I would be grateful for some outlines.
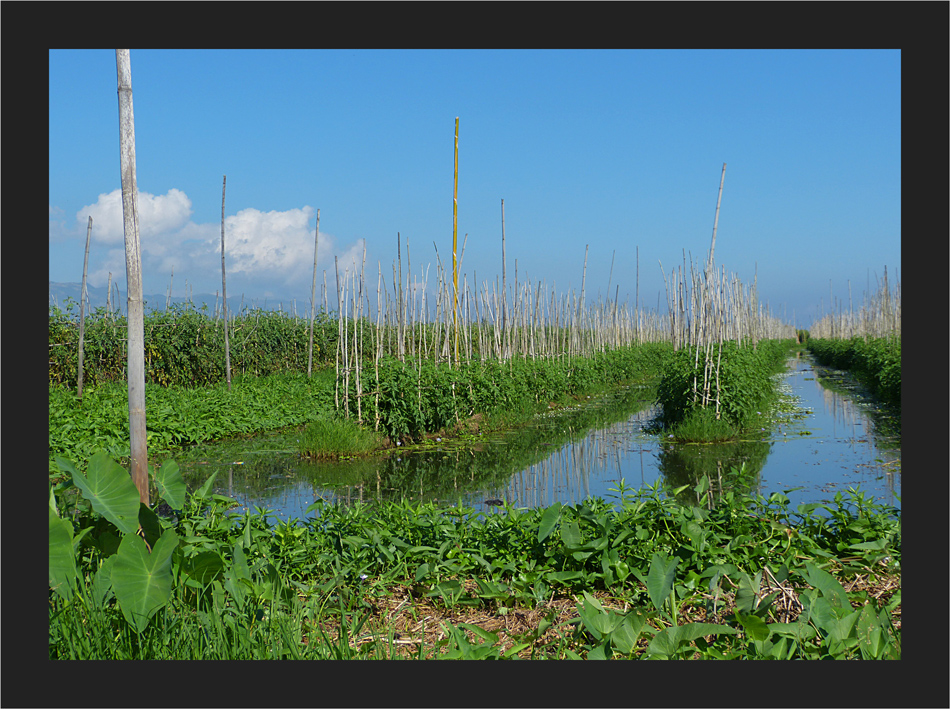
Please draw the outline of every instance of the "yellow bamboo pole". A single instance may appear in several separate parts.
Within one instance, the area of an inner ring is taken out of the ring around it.
[[[454,332],[454,338],[455,360],[457,365],[459,359],[458,344],[458,325],[457,321],[458,313],[458,265],[456,251],[457,253],[457,193],[458,171],[458,138],[459,118],[456,116],[455,127],[454,185],[453,216],[453,274],[454,296],[453,318]]]

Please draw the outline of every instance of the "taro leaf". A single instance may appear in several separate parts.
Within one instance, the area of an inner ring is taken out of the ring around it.
[[[541,519],[538,534],[538,541],[543,542],[552,532],[557,523],[560,518],[562,504],[557,502],[544,510]]]
[[[751,638],[756,641],[764,641],[768,639],[771,633],[769,627],[764,620],[754,614],[737,611],[736,617]]]
[[[183,571],[190,577],[199,583],[205,585],[222,575],[224,568],[224,563],[221,557],[217,552],[211,551],[204,551],[191,558],[186,559],[182,565]]]
[[[778,635],[795,639],[801,641],[806,641],[815,637],[816,633],[815,629],[803,619],[801,619],[793,623],[773,623],[768,626],[773,635]]]
[[[629,655],[636,649],[636,642],[644,627],[645,623],[644,618],[636,610],[632,610],[623,617],[623,622],[612,631],[611,638],[612,645],[622,654]]]
[[[705,547],[706,535],[705,535],[702,527],[695,521],[689,521],[683,529],[684,533],[689,537],[693,547],[696,551],[702,551]]]
[[[739,578],[739,582],[735,600],[737,609],[743,613],[749,613],[755,610],[757,602],[757,595],[760,587],[762,572],[760,571],[751,579],[748,574],[740,571]]]
[[[227,579],[224,585],[240,608],[243,608],[244,602],[246,595],[246,588],[239,582],[243,580],[250,580],[250,573],[244,551],[240,544],[235,544],[233,550],[232,563],[227,573]]]
[[[215,471],[202,485],[194,494],[195,499],[205,499],[210,493],[212,486],[217,475]]]
[[[673,656],[680,647],[684,647],[697,638],[712,634],[735,634],[739,631],[729,626],[707,623],[690,623],[682,626],[672,626],[665,628],[658,633],[651,642],[648,649],[648,656],[657,659],[667,659]]]
[[[139,493],[128,472],[114,461],[107,454],[99,452],[93,455],[89,462],[85,477],[78,470],[72,469],[73,480],[84,496],[91,503],[93,508],[120,530],[128,534],[134,533],[138,528],[139,507],[141,502]]]
[[[651,658],[660,659],[668,659],[674,655],[679,646],[679,626],[669,626],[658,632],[648,646],[647,656]]]
[[[175,531],[170,529],[165,532],[149,554],[145,541],[135,534],[124,535],[112,569],[113,588],[121,609],[128,622],[141,634],[152,615],[165,605],[170,598],[172,583],[171,562],[172,554],[179,541]]]
[[[115,554],[118,550],[120,543],[120,539],[112,530],[116,529],[110,526],[109,528],[102,531],[94,537],[94,545],[100,552],[103,557],[108,558]]]
[[[664,559],[659,555],[655,553],[652,558],[646,584],[649,596],[656,610],[662,610],[662,606],[672,590],[677,566],[679,561],[676,557]]]
[[[879,659],[886,644],[884,636],[877,617],[869,604],[865,604],[857,621],[857,635],[862,656],[866,659]]]
[[[78,578],[73,543],[73,528],[68,519],[61,519],[55,514],[54,509],[50,506],[49,517],[49,586],[66,601],[71,600],[74,590],[74,586]]]
[[[850,603],[848,600],[847,595],[840,583],[828,572],[814,565],[806,560],[804,578],[809,584],[818,589],[833,607],[840,609],[850,610]]]
[[[139,522],[145,537],[146,543],[153,547],[162,534],[162,527],[157,515],[154,511],[142,502],[139,512]]]
[[[577,607],[578,613],[586,629],[599,641],[609,635],[622,620],[622,616],[617,616],[604,609],[600,602],[584,590],[585,601]]]
[[[105,608],[106,604],[114,594],[112,582],[112,571],[116,558],[115,556],[109,556],[101,565],[95,576],[90,590],[90,594],[94,607],[101,609]]]
[[[859,618],[860,614],[857,610],[829,621],[825,627],[829,633],[833,641],[842,642],[846,641],[851,635],[855,625]]]
[[[159,496],[173,509],[183,509],[186,495],[186,488],[178,465],[175,461],[169,460],[163,463],[155,476]]]
[[[562,525],[561,530],[561,537],[566,547],[571,548],[579,547],[582,543],[582,536],[579,528],[576,522],[572,520]]]

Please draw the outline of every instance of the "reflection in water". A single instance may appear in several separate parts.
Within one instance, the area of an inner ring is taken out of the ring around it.
[[[556,501],[573,505],[590,496],[610,497],[610,490],[621,477],[625,477],[627,485],[634,485],[631,473],[635,473],[642,486],[652,484],[658,477],[649,447],[656,439],[642,431],[655,414],[655,410],[650,408],[631,415],[625,420],[591,431],[585,436],[555,450],[542,460],[515,473],[501,492],[501,496],[513,505],[524,507],[547,507]],[[648,459],[644,460],[645,451]]]
[[[500,499],[519,507],[549,506],[556,501],[572,505],[591,495],[610,500],[621,477],[629,489],[660,483],[665,491],[695,483],[707,474],[715,491],[757,492],[765,496],[800,486],[804,489],[788,493],[794,507],[803,502],[826,501],[853,485],[879,501],[900,507],[900,428],[888,424],[888,417],[867,404],[839,373],[819,380],[807,354],[789,361],[782,386],[809,413],[784,420],[764,439],[716,445],[678,444],[645,432],[656,413],[644,392],[632,389],[604,401],[555,417],[542,417],[537,424],[498,440],[486,440],[472,449],[440,448],[437,443],[430,451],[397,453],[388,458],[331,463],[306,461],[294,453],[294,433],[219,447],[203,447],[194,453],[203,459],[179,462],[187,478],[204,480],[210,470],[221,470],[214,491],[234,497],[253,510],[254,505],[272,510],[281,518],[305,518],[308,505],[320,498],[345,502],[406,498],[463,504],[487,511],[499,509],[485,502]],[[691,501],[689,489],[683,502]]]

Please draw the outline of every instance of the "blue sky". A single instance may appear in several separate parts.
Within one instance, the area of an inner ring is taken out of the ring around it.
[[[660,263],[668,274],[687,253],[700,262],[709,250],[722,165],[727,164],[716,243],[716,262],[748,285],[757,271],[759,297],[779,316],[807,327],[832,295],[846,300],[849,280],[855,302],[887,265],[889,277],[901,266],[900,51],[848,50],[562,50],[131,50],[144,291],[165,294],[174,268],[173,296],[220,290],[221,185],[227,174],[226,212],[228,295],[309,302],[316,209],[320,209],[318,299],[325,269],[332,290],[335,256],[343,269],[366,258],[366,277],[374,293],[379,271],[391,289],[398,231],[410,250],[413,277],[435,293],[436,245],[443,264],[451,267],[455,117],[459,117],[458,244],[469,234],[462,266],[470,287],[501,276],[501,202],[504,198],[508,279],[518,278],[579,295],[587,246],[586,299],[615,295],[633,305],[636,295],[636,256],[639,247],[641,306],[666,302]],[[125,290],[115,51],[111,50],[49,51],[49,280],[80,281],[88,215],[94,218],[88,282],[105,287],[109,271]]]

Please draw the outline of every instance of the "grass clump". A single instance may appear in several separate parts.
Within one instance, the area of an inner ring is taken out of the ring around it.
[[[300,440],[300,450],[304,456],[316,458],[335,458],[368,454],[376,450],[382,445],[383,435],[362,427],[355,420],[339,418],[324,418],[309,423],[302,433]]]
[[[696,442],[719,443],[736,439],[739,433],[738,429],[727,420],[723,418],[717,419],[714,411],[708,408],[698,408],[688,412],[683,419],[668,429],[674,439],[683,442]]]

